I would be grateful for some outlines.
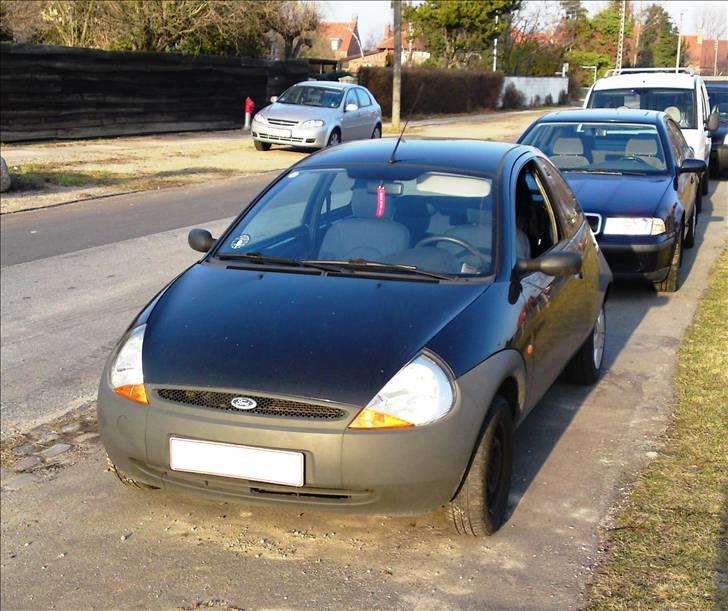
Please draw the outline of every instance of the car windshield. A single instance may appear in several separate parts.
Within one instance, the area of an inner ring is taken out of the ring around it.
[[[715,89],[713,88],[708,88],[708,92],[711,110],[716,110],[719,114],[721,122],[728,122],[728,88]]]
[[[268,191],[239,221],[214,253],[216,257],[273,264],[285,262],[350,273],[365,268],[367,272],[402,274],[428,272],[453,278],[489,275],[492,271],[493,209],[490,178],[433,171],[398,163],[394,165],[360,166],[347,169],[328,169],[292,170],[272,186]]]
[[[655,126],[651,125],[587,122],[545,122],[538,125],[525,136],[522,143],[535,146],[545,153],[562,172],[573,172],[659,174],[666,172],[666,163],[663,148]]]
[[[666,112],[682,129],[697,129],[696,108],[694,91],[687,89],[653,88],[637,88],[633,89],[594,90],[589,103],[589,108],[618,108],[656,110]]]
[[[290,88],[277,99],[277,103],[296,105],[331,108],[337,108],[340,104],[345,91],[338,89],[304,85],[298,85]]]

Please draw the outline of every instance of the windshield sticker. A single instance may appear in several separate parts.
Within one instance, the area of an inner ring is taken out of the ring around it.
[[[376,212],[375,214],[376,218],[380,218],[384,216],[386,204],[386,193],[384,185],[379,185],[376,190]]]
[[[245,246],[250,242],[251,236],[247,234],[243,234],[233,240],[231,244],[231,248],[236,249],[241,248]]]

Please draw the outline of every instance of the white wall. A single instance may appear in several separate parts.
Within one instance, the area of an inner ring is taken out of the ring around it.
[[[537,95],[540,99],[540,104],[544,104],[547,97],[550,93],[553,104],[558,104],[562,92],[568,93],[568,77],[555,76],[551,77],[537,77],[505,76],[502,90],[498,105],[500,108],[503,93],[511,82],[524,96],[526,106],[533,106]]]

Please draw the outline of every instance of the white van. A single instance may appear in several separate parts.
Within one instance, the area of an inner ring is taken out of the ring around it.
[[[710,132],[718,126],[718,114],[711,115],[707,92],[703,80],[689,69],[681,68],[625,68],[618,70],[610,70],[605,77],[598,79],[587,93],[583,108],[623,108],[657,110],[666,112],[680,127],[687,143],[693,150],[695,159],[703,159],[708,165],[711,148]],[[701,184],[703,196],[708,193],[708,173],[704,173]]]

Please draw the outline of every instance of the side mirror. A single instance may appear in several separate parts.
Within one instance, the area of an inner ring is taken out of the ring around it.
[[[688,158],[683,161],[682,165],[678,168],[678,174],[689,173],[702,173],[707,170],[707,166],[704,160],[691,158]]]
[[[535,259],[519,259],[515,268],[516,273],[521,276],[534,271],[539,271],[551,276],[565,276],[574,275],[580,272],[582,267],[582,258],[580,254],[576,253],[555,253],[543,255]]]
[[[188,235],[188,245],[194,250],[199,252],[206,253],[213,247],[216,241],[208,230],[204,229],[196,228],[190,231]]]
[[[358,105],[354,103],[350,103],[345,106],[345,112],[353,112],[358,110]]]
[[[271,96],[270,98],[270,102],[272,103],[276,103],[278,99],[278,96]]]
[[[714,110],[709,116],[706,123],[707,130],[712,132],[718,129],[720,121],[719,120],[719,113]]]

